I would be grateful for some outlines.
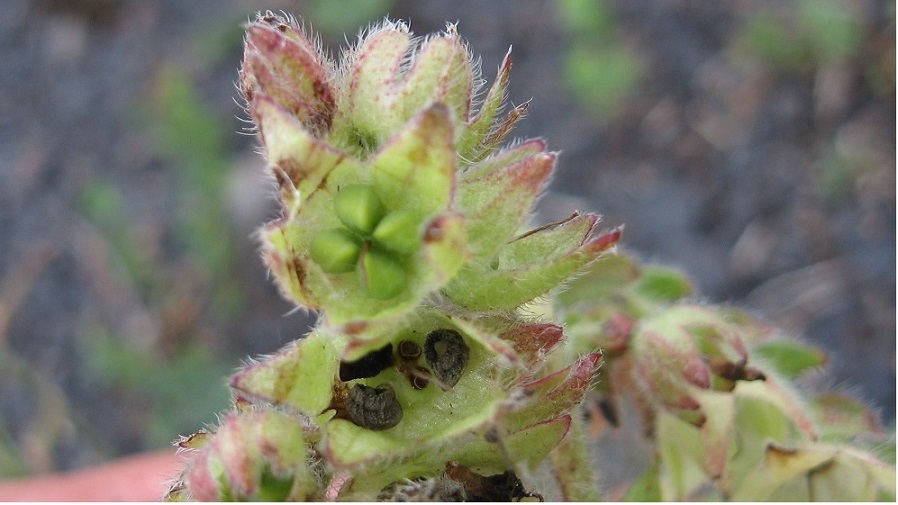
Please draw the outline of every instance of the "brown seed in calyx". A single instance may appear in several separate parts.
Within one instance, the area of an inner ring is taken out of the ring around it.
[[[438,329],[429,333],[426,338],[424,348],[425,359],[432,370],[442,389],[452,388],[457,384],[467,364],[470,354],[470,349],[459,332],[451,329]]]
[[[376,431],[381,431],[395,427],[401,421],[403,414],[401,406],[392,388],[388,385],[382,385],[375,388],[359,384],[355,384],[349,392],[347,406],[347,415],[350,421],[361,427]]]
[[[412,387],[417,390],[423,390],[430,384],[430,373],[425,367],[417,366],[408,371],[406,376],[408,379]]]

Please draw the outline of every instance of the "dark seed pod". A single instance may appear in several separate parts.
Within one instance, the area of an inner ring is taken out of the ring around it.
[[[468,361],[470,353],[470,349],[462,337],[457,331],[450,329],[439,329],[431,332],[427,335],[424,347],[424,355],[442,389],[450,388],[457,384]]]
[[[381,348],[371,352],[362,357],[357,360],[348,362],[344,361],[340,361],[339,374],[340,380],[345,382],[356,379],[373,377],[393,364],[393,350],[392,345],[390,342]]]
[[[382,385],[375,388],[359,384],[355,384],[349,393],[347,407],[347,414],[350,421],[361,427],[376,431],[386,430],[394,427],[402,420],[403,412],[392,388],[388,385]]]

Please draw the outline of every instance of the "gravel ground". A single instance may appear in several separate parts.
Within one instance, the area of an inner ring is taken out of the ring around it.
[[[693,276],[708,300],[746,307],[826,349],[832,358],[823,384],[853,391],[878,408],[885,423],[895,424],[895,3],[871,0],[825,3],[852,27],[849,53],[763,53],[771,34],[751,40],[765,19],[800,28],[803,2],[747,1],[616,0],[603,3],[606,22],[584,28],[562,14],[576,2],[521,1],[371,2],[365,9],[327,9],[326,2],[43,0],[6,0],[0,8],[0,366],[0,478],[82,466],[114,456],[157,447],[212,420],[227,399],[222,379],[246,356],[271,352],[300,335],[314,319],[281,301],[259,261],[251,232],[275,213],[271,190],[251,137],[236,134],[244,128],[233,82],[240,59],[241,23],[261,8],[283,9],[305,15],[332,48],[341,43],[347,23],[350,41],[356,28],[382,16],[381,5],[423,35],[454,21],[482,58],[485,77],[491,80],[504,52],[513,44],[512,102],[534,100],[517,136],[544,136],[561,155],[556,179],[539,207],[540,219],[557,219],[575,209],[600,211],[608,224],[626,223],[624,246],[647,259],[681,267]],[[626,92],[598,106],[589,94],[601,87],[586,79],[571,83],[572,53],[596,60],[611,50],[630,64]]]

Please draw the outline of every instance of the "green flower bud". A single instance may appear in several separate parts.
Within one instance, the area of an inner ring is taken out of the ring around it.
[[[416,251],[420,244],[420,219],[414,213],[406,211],[396,211],[388,214],[382,219],[373,232],[373,237],[377,244],[388,250],[401,255],[407,255]]]
[[[406,273],[400,264],[387,253],[374,249],[370,249],[362,255],[362,267],[359,271],[360,281],[371,298],[386,300],[398,295],[406,286]]]
[[[343,273],[353,271],[356,267],[361,247],[360,240],[347,229],[332,229],[318,233],[312,240],[310,246],[310,254],[314,262],[318,264],[326,273]]]
[[[335,210],[338,217],[348,228],[360,234],[367,235],[373,231],[386,212],[382,203],[371,187],[366,185],[352,185],[340,189],[334,199]]]

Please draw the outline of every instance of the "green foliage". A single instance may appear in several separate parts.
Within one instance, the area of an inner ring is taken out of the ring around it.
[[[308,3],[308,19],[315,19],[315,28],[328,37],[341,37],[346,33],[351,33],[359,27],[378,20],[387,14],[394,4],[394,0],[346,0],[339,2],[335,2],[327,0],[315,0]]]
[[[740,44],[769,64],[784,71],[806,73],[819,65],[847,60],[857,55],[861,48],[860,26],[855,14],[846,3],[828,0],[803,0],[788,5],[791,16],[784,18],[775,17],[772,13],[763,11],[751,16],[740,35]]]
[[[223,410],[227,405],[229,397],[227,390],[222,385],[222,378],[229,374],[230,367],[224,365],[205,349],[198,346],[186,348],[170,358],[148,356],[147,350],[141,350],[99,327],[85,335],[86,340],[85,363],[96,383],[92,387],[115,391],[125,395],[135,395],[151,406],[146,424],[146,443],[152,447],[162,447],[171,440],[171,433],[186,432],[194,427],[214,420],[213,413]]]
[[[774,66],[786,69],[793,69],[800,68],[806,64],[806,57],[803,46],[798,43],[796,35],[792,33],[788,27],[784,25],[771,15],[763,13],[755,16],[746,23],[742,36],[750,50]]]
[[[29,472],[24,458],[20,453],[11,435],[5,427],[0,427],[0,477],[7,478],[26,477]]]
[[[762,343],[755,347],[754,354],[765,360],[782,375],[790,379],[795,379],[809,370],[821,367],[826,363],[826,356],[820,350],[793,341],[781,340]]]
[[[637,54],[622,42],[611,10],[605,1],[567,0],[556,4],[561,22],[570,35],[572,40],[564,61],[564,75],[569,86],[577,97],[598,114],[603,115],[613,114],[619,110],[626,98],[643,81],[644,67]]]
[[[577,35],[589,34],[598,38],[605,38],[613,35],[615,27],[615,20],[607,1],[603,0],[560,0],[557,5],[559,17],[566,28]]]
[[[564,67],[565,76],[575,95],[600,114],[610,114],[619,110],[620,104],[641,82],[643,71],[636,53],[623,47],[607,47],[596,41],[595,45],[579,44],[572,47],[566,56]]]
[[[859,22],[846,3],[832,0],[801,0],[798,4],[798,28],[807,39],[811,53],[816,61],[825,63],[847,59],[856,55],[860,48],[861,37]]]
[[[154,299],[161,294],[162,283],[154,273],[156,269],[153,260],[141,249],[133,231],[133,226],[129,218],[119,190],[110,182],[97,179],[90,182],[82,190],[79,200],[80,207],[85,216],[96,225],[108,242],[123,270],[123,274],[134,283],[147,299]]]
[[[233,236],[223,201],[225,175],[230,162],[228,155],[226,123],[203,105],[193,83],[187,74],[174,68],[168,68],[161,73],[157,83],[154,108],[148,113],[152,121],[151,127],[158,137],[160,153],[177,164],[180,183],[176,196],[177,207],[175,215],[176,239],[194,259],[200,270],[214,285],[213,296],[221,314],[231,314],[240,304],[242,290],[230,276],[235,258]]]
[[[5,391],[20,391],[26,400],[27,409],[13,409],[0,413],[0,478],[22,477],[47,471],[55,453],[69,443],[77,417],[70,408],[60,387],[49,378],[40,374],[29,362],[0,345],[0,367],[4,372],[0,388]]]

